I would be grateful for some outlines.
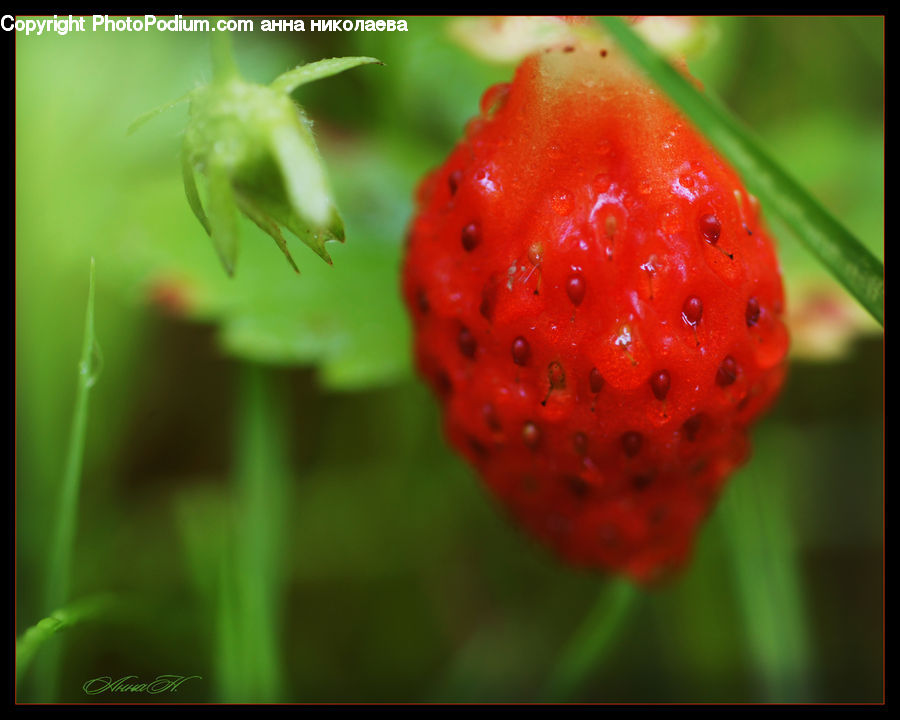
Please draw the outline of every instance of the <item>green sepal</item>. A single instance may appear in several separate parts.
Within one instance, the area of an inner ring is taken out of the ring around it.
[[[212,231],[207,217],[202,205],[197,186],[193,165],[190,159],[190,154],[188,148],[184,146],[181,153],[182,176],[185,193],[189,206],[208,235],[212,236]]]
[[[175,100],[160,106],[143,114],[134,120],[128,127],[125,134],[129,136],[145,124],[159,115],[175,107],[181,103],[190,100],[193,93],[192,91]]]
[[[314,81],[335,75],[358,66],[369,64],[385,65],[380,60],[370,57],[342,57],[326,59],[302,65],[285,72],[273,81],[269,86],[275,91],[286,94],[292,93],[296,88]]]
[[[283,253],[294,271],[299,275],[300,271],[294,261],[284,238],[277,223],[270,217],[261,211],[254,203],[254,202],[243,195],[238,193],[236,196],[238,206],[242,212],[262,230],[268,234],[275,240],[276,244]]]
[[[233,276],[238,247],[237,205],[230,178],[224,166],[214,161],[207,168],[208,187],[209,191],[208,214],[212,241],[229,276]]]

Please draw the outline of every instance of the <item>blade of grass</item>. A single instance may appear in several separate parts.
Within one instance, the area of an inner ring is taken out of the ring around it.
[[[52,528],[52,536],[45,588],[43,615],[49,616],[58,608],[63,607],[68,599],[76,525],[86,433],[90,391],[96,380],[93,361],[96,344],[94,324],[95,266],[93,258],[90,265],[89,286],[81,355],[78,367],[78,378],[75,405],[68,443],[64,472],[58,498],[55,522]],[[58,642],[39,658],[38,686],[45,702],[54,702],[57,695],[59,683],[60,650]]]
[[[767,462],[767,458],[779,458],[790,452],[789,442],[771,433],[758,433],[756,462],[732,480],[723,500],[719,518],[729,545],[740,608],[744,619],[745,641],[760,686],[761,700],[772,702],[810,702],[812,691],[813,657],[806,620],[807,614],[802,589],[802,578],[785,497],[781,489],[790,481],[778,462]]]
[[[600,21],[617,42],[650,77],[681,109],[696,126],[742,175],[749,188],[757,195],[768,211],[782,220],[848,291],[882,326],[884,310],[884,265],[771,158],[752,135],[728,110],[699,91],[670,64],[653,50],[618,17],[603,17]]]
[[[103,615],[113,602],[112,596],[104,595],[88,598],[56,611],[26,630],[16,641],[16,660],[15,679],[17,689],[37,651],[55,634],[74,625]]]
[[[273,702],[280,699],[283,687],[279,641],[287,477],[286,413],[278,397],[269,370],[247,364],[242,370],[236,445],[234,524],[229,534],[220,581],[219,614],[219,666],[222,671],[219,681],[221,699],[248,702]]]
[[[636,588],[628,580],[615,580],[606,586],[595,604],[564,649],[551,674],[543,694],[547,700],[560,702],[570,700],[609,651],[638,595]]]

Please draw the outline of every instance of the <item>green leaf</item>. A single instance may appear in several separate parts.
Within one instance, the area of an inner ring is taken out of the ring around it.
[[[292,93],[297,87],[318,80],[335,75],[358,66],[375,63],[381,65],[385,64],[375,58],[369,57],[343,57],[326,59],[297,67],[282,74],[271,83],[270,87],[274,90],[287,94]]]
[[[748,130],[724,108],[697,90],[673,67],[651,49],[620,18],[608,17],[600,19],[606,29],[631,57],[668,95],[735,167],[769,212],[784,222],[879,323],[883,325],[884,285],[884,269],[882,264],[816,200],[784,171],[761,147]]]

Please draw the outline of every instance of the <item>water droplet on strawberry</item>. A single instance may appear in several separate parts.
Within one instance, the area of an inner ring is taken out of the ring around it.
[[[699,217],[698,222],[699,231],[704,239],[711,245],[716,245],[719,239],[721,232],[721,224],[717,217],[713,214],[704,214]]]

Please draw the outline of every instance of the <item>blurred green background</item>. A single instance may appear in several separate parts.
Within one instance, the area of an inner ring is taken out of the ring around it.
[[[511,78],[514,63],[493,63],[455,41],[447,18],[411,18],[408,32],[260,32],[233,35],[236,61],[247,79],[264,84],[294,65],[331,56],[370,55],[383,61],[301,88],[293,96],[309,113],[346,227],[347,244],[327,246],[335,264],[328,267],[293,237],[288,241],[302,274],[296,277],[268,237],[244,220],[236,276],[229,280],[184,198],[178,156],[188,111],[181,105],[128,137],[124,131],[136,117],[210,79],[209,37],[201,33],[90,33],[16,37],[17,636],[46,616],[44,587],[72,417],[91,257],[96,260],[96,333],[103,364],[91,394],[69,600],[112,594],[111,608],[50,638],[18,686],[19,701],[48,700],[53,653],[59,653],[59,701],[529,701],[545,699],[612,702],[880,701],[883,695],[883,343],[881,333],[792,237],[780,241],[796,357],[779,405],[754,431],[754,458],[737,475],[699,538],[693,562],[679,579],[650,593],[562,566],[513,527],[443,440],[436,404],[411,370],[409,328],[399,296],[399,262],[414,186],[453,146],[487,85]],[[776,158],[875,253],[883,259],[883,20],[879,18],[710,19],[705,50],[688,59],[693,73],[755,131]],[[160,674],[199,675],[172,694],[84,695],[83,682],[100,676],[154,678]]]

